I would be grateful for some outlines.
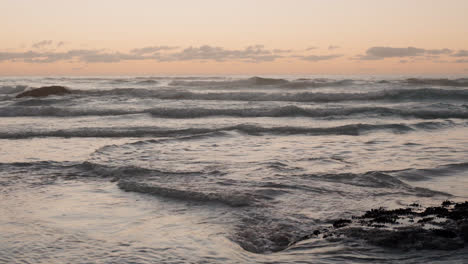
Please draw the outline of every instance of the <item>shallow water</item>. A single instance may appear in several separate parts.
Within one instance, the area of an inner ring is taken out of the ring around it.
[[[278,78],[267,79],[216,76],[212,77],[113,77],[1,78],[0,83],[0,227],[2,235],[0,262],[48,263],[52,262],[93,263],[249,263],[330,263],[343,262],[462,263],[468,256],[466,248],[453,251],[427,250],[398,250],[379,247],[358,239],[343,237],[332,239],[313,238],[288,246],[290,242],[321,228],[328,228],[335,219],[360,215],[368,209],[380,207],[396,208],[416,202],[427,206],[439,204],[445,200],[463,201],[468,199],[468,84],[466,79],[419,79],[366,77],[344,78]],[[52,84],[66,86],[74,90],[72,95],[15,99],[16,94],[26,89]]]

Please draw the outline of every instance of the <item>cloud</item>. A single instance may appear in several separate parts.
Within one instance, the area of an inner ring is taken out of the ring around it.
[[[450,49],[445,48],[443,49],[439,49],[425,50],[427,54],[434,55],[445,55],[453,53],[454,52]]]
[[[254,45],[239,49],[233,49],[217,46],[206,45],[200,46],[192,46],[184,48],[172,46],[150,46],[132,49],[126,52],[120,51],[111,51],[103,49],[91,49],[87,48],[66,50],[60,49],[54,50],[67,44],[62,41],[58,42],[54,42],[50,40],[44,40],[33,44],[34,49],[20,52],[12,50],[8,50],[0,51],[0,62],[5,61],[21,61],[29,63],[52,63],[60,61],[91,63],[117,63],[123,61],[136,61],[151,60],[159,62],[170,62],[193,61],[207,62],[211,61],[220,62],[230,61],[256,63],[269,62],[281,59],[297,59],[312,62],[316,62],[334,59],[345,56],[339,53],[306,55],[304,50],[300,51],[288,49],[268,49],[262,45]],[[388,58],[399,58],[401,63],[410,62],[416,60],[436,60],[445,55],[460,57],[460,59],[454,62],[466,64],[467,60],[462,58],[468,53],[466,50],[460,50],[456,53],[449,49],[426,49],[411,47],[404,48],[384,47],[370,47],[364,54],[350,59],[361,60],[380,60]],[[339,47],[330,45],[329,49],[335,49]],[[316,47],[310,47],[306,50],[316,49]],[[50,46],[52,49],[46,48]]]
[[[28,52],[0,52],[0,61],[8,61],[25,60],[34,59],[32,58],[40,57],[40,53],[35,52],[31,51],[26,51]]]
[[[379,60],[387,58],[393,58],[414,57],[421,56],[428,55],[426,56],[435,55],[445,55],[450,54],[454,51],[446,48],[442,49],[425,49],[413,47],[400,48],[388,47],[372,47],[367,50],[365,55],[358,55],[355,59],[362,60]]]
[[[167,46],[147,46],[149,47],[137,48],[133,49],[129,52],[132,53],[141,55],[146,54],[153,53],[165,50],[171,50],[176,49],[179,47]]]
[[[468,50],[459,50],[459,51],[452,55],[452,56],[457,57],[468,57]]]
[[[328,47],[328,50],[333,50],[341,48],[339,46],[331,45]]]
[[[294,51],[290,49],[289,49],[275,49],[274,48],[273,53],[290,53]]]
[[[205,45],[198,47],[190,47],[178,52],[162,55],[157,58],[157,60],[162,61],[214,61],[221,62],[229,60],[238,60],[246,62],[256,62],[273,61],[284,56],[276,54],[272,51],[265,49],[263,45],[249,46],[241,50],[232,50],[219,47]]]
[[[117,52],[107,53],[100,50],[71,50],[66,52],[36,52],[32,51],[22,52],[0,52],[0,61],[16,61],[21,60],[25,62],[32,63],[51,63],[59,61],[67,61],[76,60],[84,62],[92,63],[103,62],[107,63],[114,62],[119,62],[125,60],[136,60],[151,59],[151,57],[147,57],[136,55]]]
[[[318,55],[300,56],[295,56],[303,60],[314,62],[328,60],[334,59],[340,57],[344,56],[340,54],[332,54],[330,55]]]
[[[44,47],[52,45],[53,41],[51,40],[45,40],[37,42],[32,45],[32,48],[41,49],[39,48],[44,48]]]
[[[308,51],[318,49],[318,47],[312,46],[307,48],[306,47],[306,51]]]
[[[58,48],[64,46],[66,43],[63,41],[61,41],[57,43],[56,46]]]
[[[154,60],[162,62],[183,61],[215,61],[219,62],[228,61],[238,61],[258,63],[258,62],[273,61],[279,58],[284,58],[282,54],[291,52],[291,50],[279,50],[281,49],[268,50],[262,45],[249,46],[243,49],[225,49],[227,48],[205,45],[198,47],[189,47],[179,51],[171,51],[179,48],[167,46],[155,46],[133,49],[128,52],[111,52],[103,50],[89,49],[75,49],[64,52],[46,51],[39,52],[37,51],[15,52],[0,52],[0,61],[16,61],[20,60],[31,63],[51,63],[59,61],[79,61],[87,63],[113,63],[122,61],[139,60]],[[38,46],[45,45],[45,43]]]

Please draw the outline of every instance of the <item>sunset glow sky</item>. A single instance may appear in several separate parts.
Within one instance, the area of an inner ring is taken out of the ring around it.
[[[195,74],[435,74],[468,74],[468,0],[433,1],[429,0],[380,1],[370,0],[291,0],[287,1],[271,0],[242,0],[232,1],[210,0],[184,0],[163,1],[141,0],[83,0],[79,1],[63,0],[0,0],[0,75],[76,75]]]

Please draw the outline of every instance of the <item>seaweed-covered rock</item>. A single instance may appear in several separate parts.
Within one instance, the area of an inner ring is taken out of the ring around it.
[[[353,238],[362,239],[373,245],[404,250],[421,249],[453,250],[463,248],[468,241],[468,202],[460,203],[455,203],[451,201],[445,201],[439,206],[424,208],[418,204],[411,205],[407,208],[401,208],[389,210],[383,208],[373,209],[366,212],[361,216],[356,216],[351,219],[340,219],[333,222],[333,226],[330,230],[324,229],[316,234],[324,234],[320,236],[313,234],[304,236],[293,244],[306,239],[312,239],[337,238],[344,236]]]

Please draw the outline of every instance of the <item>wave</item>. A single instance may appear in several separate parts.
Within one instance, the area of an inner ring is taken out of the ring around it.
[[[453,195],[447,193],[419,187],[414,187],[400,180],[398,176],[390,172],[380,171],[370,171],[363,173],[346,173],[332,174],[316,175],[308,174],[300,176],[301,178],[332,182],[361,187],[381,189],[390,189],[391,191],[387,192],[381,191],[376,195],[394,195],[395,191],[399,191],[398,194],[405,195],[415,195],[419,197],[427,197],[442,196],[449,197]]]
[[[462,162],[464,163],[459,163],[442,165],[434,168],[413,169],[414,168],[395,171],[389,172],[393,175],[400,178],[411,181],[421,181],[430,179],[434,177],[452,176],[460,172],[468,171],[468,162]]]
[[[31,101],[21,101],[20,106],[12,106],[0,108],[0,117],[34,116],[68,117],[85,116],[109,116],[139,114],[150,114],[155,117],[166,118],[199,118],[215,116],[246,117],[244,118],[263,117],[294,117],[298,116],[307,117],[319,117],[342,116],[361,115],[394,116],[411,117],[423,119],[444,119],[451,118],[468,119],[468,111],[465,109],[457,110],[435,109],[398,109],[383,107],[363,107],[341,108],[306,108],[292,105],[272,108],[253,108],[231,109],[191,108],[152,108],[140,110],[132,109],[100,109],[78,108],[64,108],[48,106],[36,106],[38,105],[51,104],[57,101],[29,100]]]
[[[289,80],[278,78],[264,78],[255,76],[247,79],[229,80],[176,80],[169,83],[170,86],[200,87],[212,87],[225,88],[244,87],[246,88],[254,86],[274,86],[278,88],[310,88],[331,87],[346,86],[351,85],[355,82],[352,79],[336,80],[322,78],[310,79],[305,79]]]
[[[146,80],[142,80],[137,82],[137,84],[144,85],[153,85],[158,84],[158,81],[152,79],[148,79]]]
[[[108,127],[82,128],[66,130],[32,131],[6,132],[0,132],[0,138],[5,139],[20,139],[38,137],[62,137],[67,138],[76,137],[80,138],[89,137],[107,137],[111,138],[128,137],[174,137],[190,135],[198,135],[212,133],[212,135],[219,135],[212,132],[236,131],[250,135],[274,134],[283,135],[348,135],[356,136],[375,131],[387,131],[395,133],[403,133],[420,129],[438,129],[453,126],[452,122],[446,122],[425,122],[409,125],[395,123],[391,124],[365,124],[359,123],[333,127],[296,127],[290,126],[266,127],[250,124],[243,124],[214,128],[196,128],[172,129],[157,127]]]
[[[177,108],[153,108],[148,110],[153,116],[167,118],[197,118],[213,116],[255,117],[292,117],[296,116],[313,117],[345,116],[359,114],[368,114],[384,116],[394,115],[408,117],[414,117],[424,119],[455,118],[459,118],[464,119],[468,118],[468,111],[442,110],[411,110],[397,109],[382,107],[366,107],[344,108],[332,108],[310,109],[291,105],[274,108],[255,108],[233,109],[220,109],[198,108],[189,108],[185,109]]]
[[[8,86],[0,86],[0,94],[14,94],[19,93],[24,91],[29,87],[26,85],[16,85],[10,86],[6,85]]]
[[[468,87],[468,78],[450,79],[443,78],[443,79],[420,78],[419,78],[409,78],[402,82],[409,84],[410,85],[425,85],[442,86],[463,87]]]
[[[87,96],[123,96],[145,98],[154,98],[164,100],[206,100],[229,101],[279,101],[302,102],[328,102],[351,101],[366,101],[387,100],[391,101],[410,100],[420,101],[421,100],[459,100],[464,101],[468,100],[468,90],[454,90],[429,88],[411,89],[397,89],[358,93],[338,93],[306,92],[292,93],[288,92],[282,93],[250,92],[218,92],[196,93],[188,91],[167,89],[161,90],[139,89],[129,89],[96,90],[82,91],[75,91],[75,93]]]
[[[110,116],[121,115],[138,114],[146,112],[139,110],[123,109],[106,109],[64,108],[49,106],[43,106],[35,107],[30,106],[24,107],[10,107],[6,107],[0,108],[0,117],[8,117],[31,116],[40,116],[63,117],[90,116]],[[31,100],[27,101],[23,101],[20,105],[24,105],[24,102],[29,102],[25,105],[33,105],[53,103],[54,102],[46,102],[42,100]]]
[[[255,204],[256,201],[254,196],[238,193],[233,193],[226,191],[213,192],[207,191],[208,192],[190,190],[171,187],[158,186],[158,185],[121,180],[118,184],[119,188],[125,191],[129,191],[160,196],[175,199],[186,201],[195,201],[202,202],[219,203],[235,207],[249,206]]]
[[[284,79],[265,78],[259,77],[252,77],[247,79],[229,80],[176,80],[169,83],[170,86],[176,86],[199,87],[226,87],[247,86],[263,86],[280,85],[285,84],[290,82]]]

